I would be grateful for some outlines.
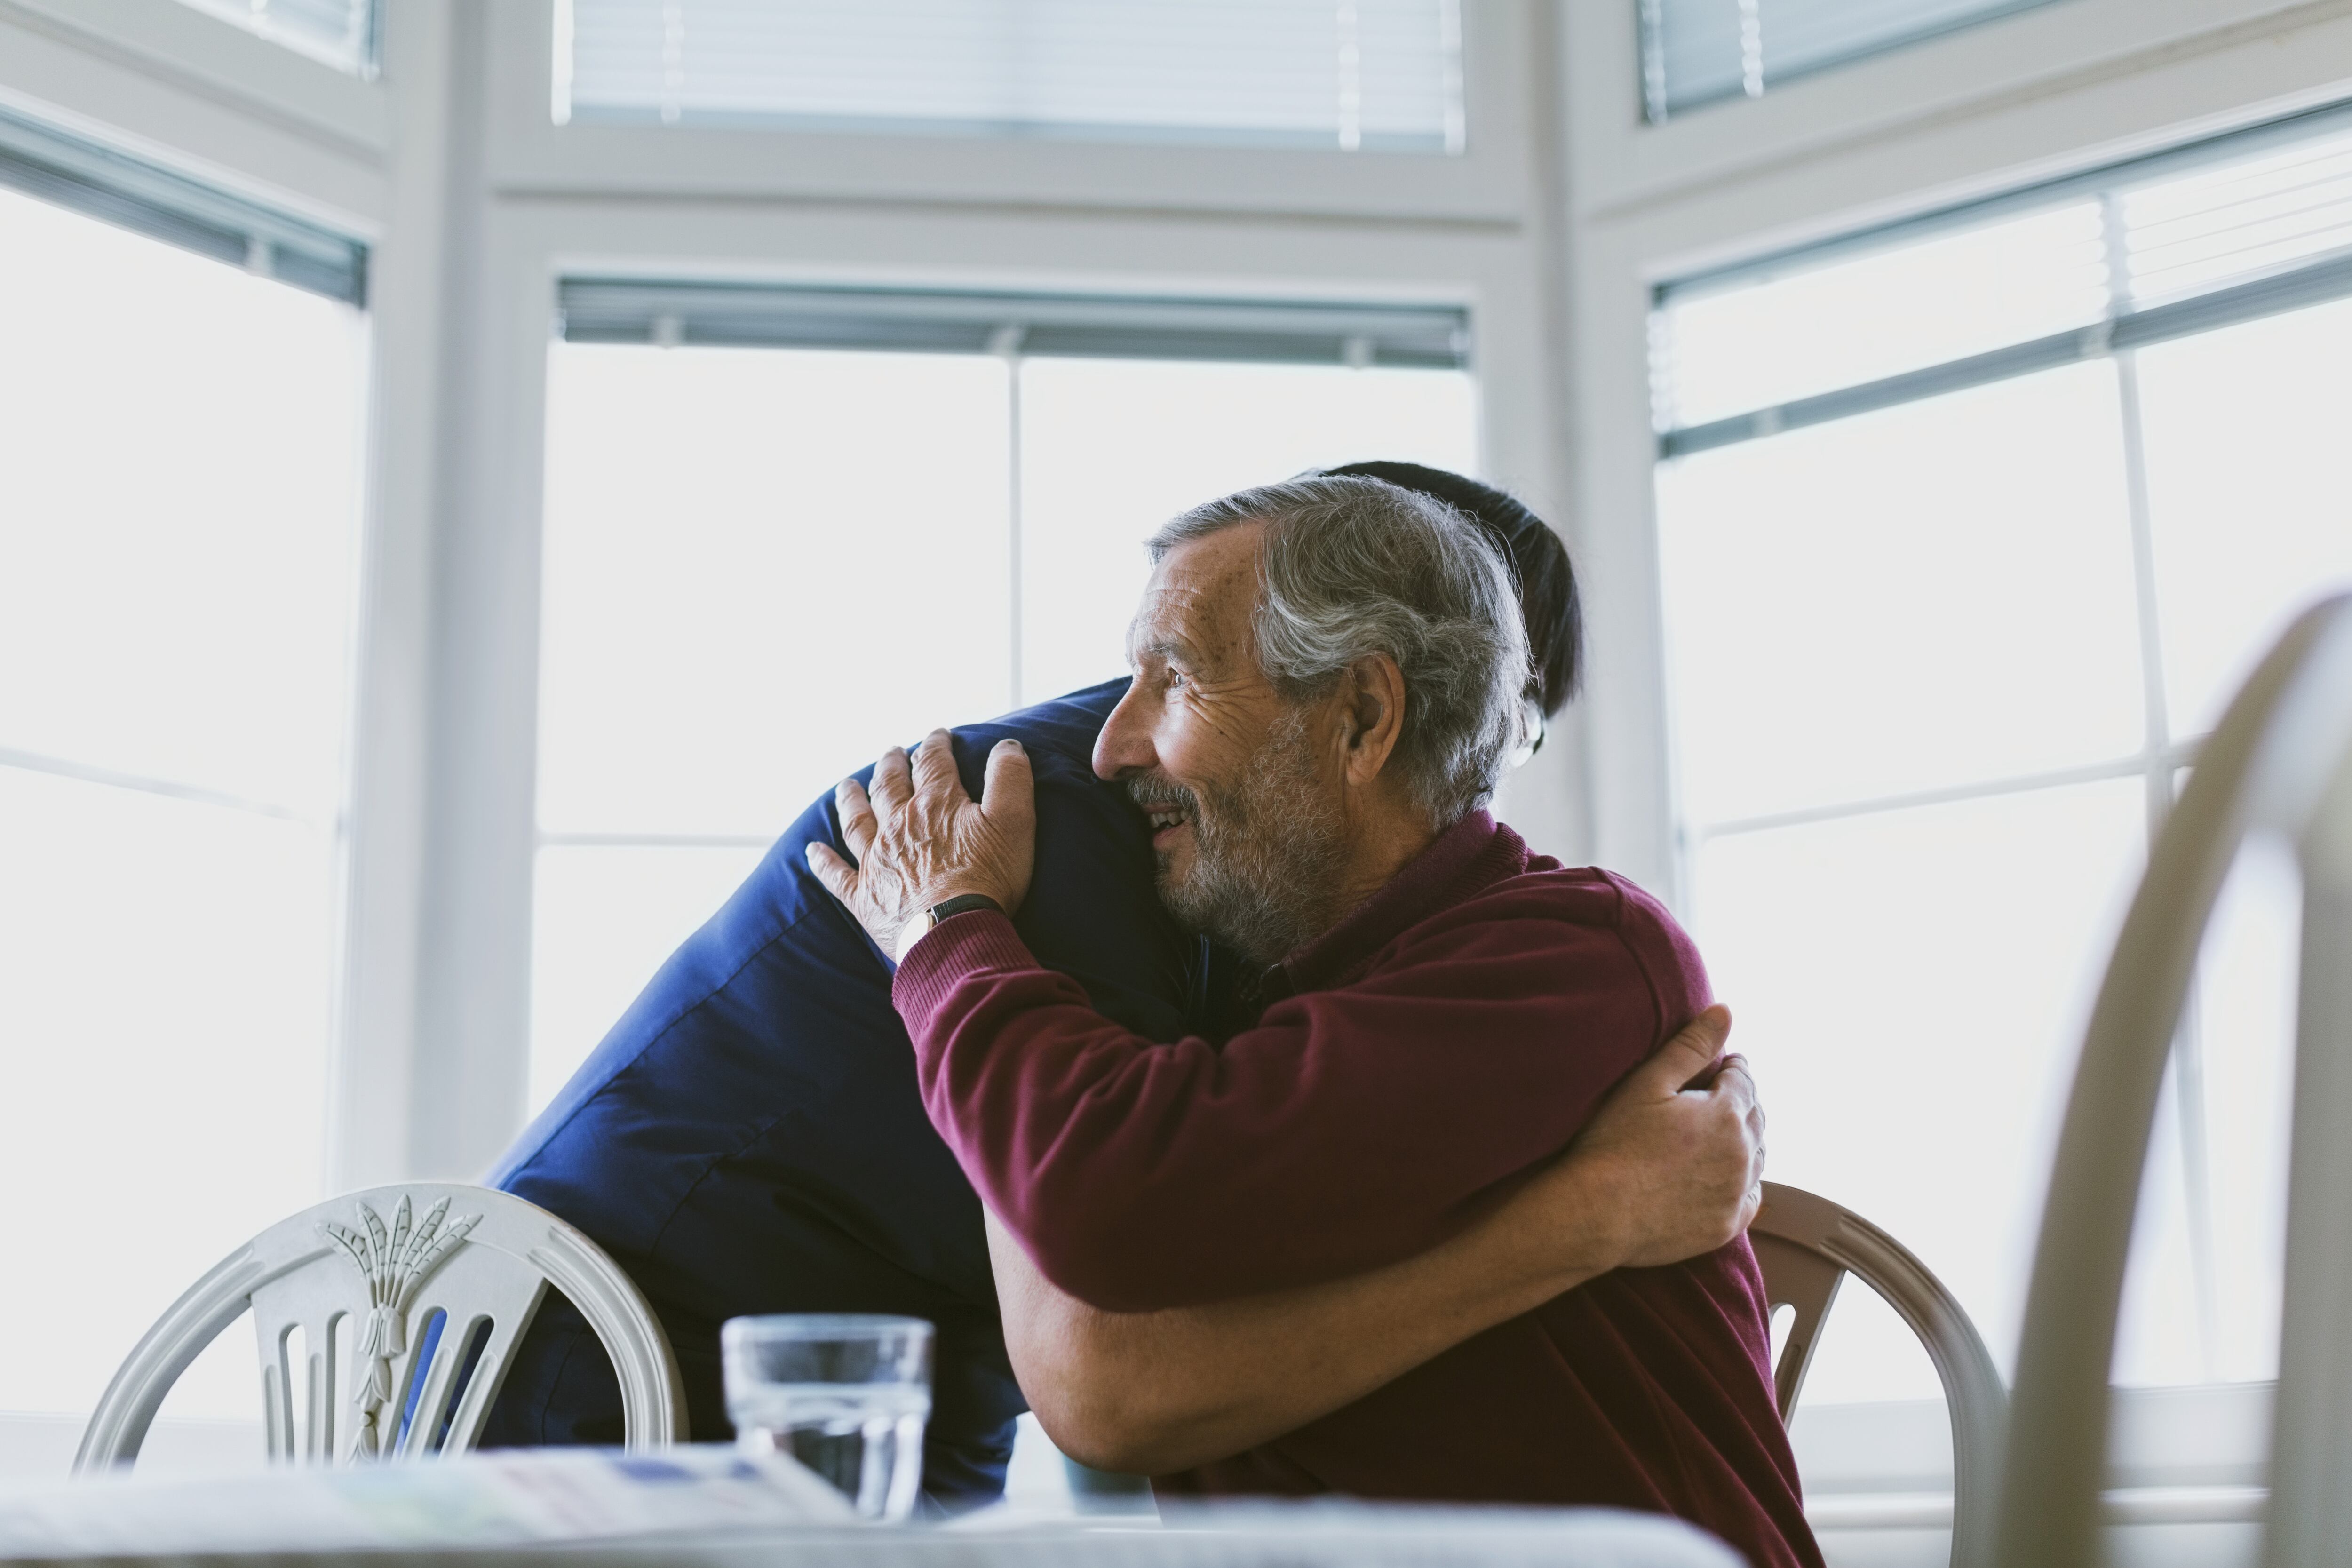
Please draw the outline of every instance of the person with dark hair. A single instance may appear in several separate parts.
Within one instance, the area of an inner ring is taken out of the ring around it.
[[[1507,493],[1457,473],[1407,462],[1371,460],[1320,470],[1328,477],[1370,477],[1443,500],[1469,518],[1496,546],[1510,566],[1530,649],[1528,697],[1543,719],[1554,718],[1579,689],[1582,678],[1583,619],[1578,582],[1568,552],[1558,534],[1528,508]]]
[[[933,1415],[925,1441],[924,1491],[934,1506],[964,1509],[1001,1493],[1013,1423],[1025,1403],[1008,1362],[979,1199],[924,1114],[912,1047],[891,1003],[887,957],[818,884],[804,857],[811,845],[845,846],[833,798],[815,802],[782,837],[726,905],[662,969],[489,1178],[583,1228],[629,1272],[661,1317],[683,1373],[693,1436],[724,1438],[717,1330],[727,1317],[782,1311],[892,1311],[937,1325]],[[1675,1092],[1716,1054],[1721,1031],[1703,1027],[1627,1089],[1614,1132],[1530,1187],[1462,1245],[1307,1298],[1232,1303],[1160,1318],[1152,1331],[1192,1387],[1221,1393],[1239,1431],[1267,1437],[1524,1309],[1530,1288],[1632,1259],[1660,1262],[1715,1247],[1744,1221],[1759,1148],[1743,1073],[1726,1073],[1706,1096]],[[1180,927],[1153,892],[1152,854],[1144,821],[1124,792],[1096,778],[1088,759],[1125,678],[954,732],[950,744],[975,788],[982,760],[1000,740],[1018,739],[1032,758],[1037,812],[1034,889],[1015,923],[1038,957],[1128,1027],[1167,1037],[1207,1026],[1227,1010],[1233,963]],[[512,1360],[483,1441],[488,1444],[617,1443],[621,1398],[609,1365],[582,1317],[559,1297],[545,1306]],[[1414,470],[1472,500],[1514,558],[1524,578],[1571,584],[1525,629],[1543,668],[1573,679],[1576,630],[1571,579],[1564,552],[1542,522],[1501,494],[1438,470]],[[1339,1334],[1346,1354],[1310,1362],[1295,1352]]]

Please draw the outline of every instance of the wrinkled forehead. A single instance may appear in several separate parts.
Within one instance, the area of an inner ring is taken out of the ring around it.
[[[1258,592],[1258,548],[1264,531],[1261,524],[1236,525],[1202,539],[1184,542],[1171,549],[1155,566],[1129,633],[1129,661],[1139,664],[1154,656],[1195,664],[1220,664],[1251,656],[1251,620]]]

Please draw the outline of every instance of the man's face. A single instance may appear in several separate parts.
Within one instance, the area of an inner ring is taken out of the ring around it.
[[[1327,926],[1347,858],[1338,776],[1319,745],[1319,711],[1286,703],[1258,668],[1252,634],[1261,526],[1233,527],[1171,551],[1156,568],[1129,636],[1134,684],[1103,727],[1094,754],[1097,775],[1123,783],[1151,818],[1160,893],[1180,921],[1220,938],[1258,962],[1272,963]]]

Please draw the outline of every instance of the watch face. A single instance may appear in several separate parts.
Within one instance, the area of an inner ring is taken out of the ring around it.
[[[936,923],[930,910],[927,909],[918,912],[902,928],[896,944],[896,954],[901,956]]]

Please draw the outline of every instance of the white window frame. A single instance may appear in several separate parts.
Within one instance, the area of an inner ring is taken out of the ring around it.
[[[1596,858],[1687,907],[1673,773],[1655,498],[1649,304],[1659,284],[2125,161],[2352,98],[2352,17],[2277,0],[2071,0],[1981,25],[1652,125],[1643,121],[1638,79],[1620,63],[1636,57],[1633,5],[1568,6],[1560,80],[1568,114],[1570,375],[1576,459],[1570,516],[1591,595],[1591,684],[1584,712],[1590,812]],[[2119,1485],[2238,1485],[2263,1473],[2266,1387],[2154,1392],[2130,1402],[2129,1447],[2154,1457]],[[1801,1419],[1795,1434],[1817,1529],[1880,1530],[1895,1518],[1866,1495],[1903,1481],[1888,1468],[1938,1446],[1939,1405],[1827,1410],[1810,1436]],[[2251,1531],[2242,1499],[2168,1500],[2145,1516]],[[2159,730],[2144,755],[2118,766],[2157,781],[2173,749]],[[2141,1549],[2119,1536],[2126,1561]]]
[[[1591,579],[1591,689],[1585,706],[1590,816],[1597,858],[1680,901],[1681,856],[1675,827],[1655,521],[1648,311],[1654,288],[1666,280],[1924,214],[2352,97],[2352,21],[2284,0],[2067,0],[1793,81],[1760,98],[1706,106],[1654,127],[1643,121],[1639,79],[1620,66],[1638,46],[1633,5],[1568,6],[1560,79],[1568,113],[1570,360],[1576,458],[1570,514]]]
[[[1463,68],[1467,122],[1464,153],[1354,153],[1312,149],[1258,149],[1192,144],[994,138],[583,123],[554,125],[551,113],[552,10],[538,2],[491,6],[491,73],[501,85],[493,108],[495,158],[502,182],[547,193],[694,192],[727,197],[931,204],[961,210],[1020,207],[1298,216],[1518,224],[1525,218],[1533,157],[1527,30],[1547,21],[1528,0],[1478,0],[1465,9]],[[535,79],[540,97],[526,102],[517,89]]]

